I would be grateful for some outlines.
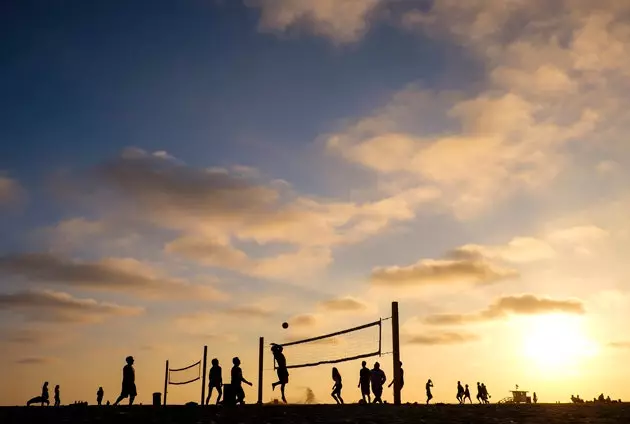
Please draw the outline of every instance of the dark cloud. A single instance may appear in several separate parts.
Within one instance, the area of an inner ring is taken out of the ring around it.
[[[413,265],[402,267],[397,266],[376,268],[371,275],[371,281],[376,284],[390,287],[407,286],[442,285],[462,282],[471,283],[477,285],[485,285],[520,276],[518,271],[496,265],[484,259],[472,258],[461,258],[459,259],[423,260]]]
[[[23,316],[30,321],[76,323],[89,323],[100,322],[107,318],[114,317],[126,317],[138,315],[144,312],[142,308],[122,306],[110,303],[101,302],[91,299],[76,298],[66,293],[48,291],[29,290],[6,294],[0,294],[0,311],[9,311]]]
[[[4,176],[0,171],[0,209],[4,206],[11,206],[21,202],[25,196],[25,191],[17,180]]]
[[[153,298],[162,298],[223,300],[225,295],[210,287],[193,285],[178,279],[163,277],[149,266],[136,260],[128,258],[110,258],[95,262],[81,262],[46,253],[27,253],[19,254],[0,256],[0,274],[9,277],[18,277],[30,282],[51,284],[77,288],[132,293]]]
[[[468,343],[476,341],[480,339],[478,335],[467,333],[444,332],[442,333],[438,333],[426,334],[411,336],[406,340],[407,344],[428,345],[447,345]]]
[[[51,364],[57,362],[57,358],[45,357],[27,357],[16,360],[15,363],[23,365],[44,365]]]
[[[38,344],[50,340],[53,336],[50,332],[39,330],[24,328],[22,329],[13,329],[0,331],[0,340],[10,343],[21,344]]]
[[[346,297],[344,298],[333,299],[321,302],[320,302],[319,306],[328,311],[358,311],[366,309],[366,305],[357,300],[350,297]]]
[[[585,314],[585,309],[582,302],[574,299],[558,300],[547,298],[540,298],[530,294],[525,295],[502,297],[498,299],[487,308],[478,312],[469,314],[437,314],[426,317],[422,322],[432,325],[458,325],[500,319],[510,315],[536,315],[552,313],[579,314]]]

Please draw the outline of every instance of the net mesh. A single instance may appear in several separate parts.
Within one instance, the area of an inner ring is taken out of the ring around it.
[[[287,363],[287,368],[298,368],[343,362],[380,355],[381,351],[381,320],[368,324],[320,336],[297,340],[288,341],[281,344]],[[277,368],[274,360],[274,369]]]
[[[168,383],[172,385],[182,385],[192,383],[200,379],[201,377],[201,360],[191,365],[181,368],[174,369],[169,367],[168,379]]]

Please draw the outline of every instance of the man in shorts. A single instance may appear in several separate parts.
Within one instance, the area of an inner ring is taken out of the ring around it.
[[[363,401],[367,403],[371,403],[370,384],[370,379],[371,373],[370,369],[366,365],[366,361],[362,361],[362,367],[360,371],[360,377],[358,387],[360,387]]]
[[[279,345],[274,344],[271,349],[277,366],[278,381],[272,384],[272,390],[275,390],[275,387],[279,385],[281,386],[281,390],[282,402],[287,403],[285,396],[285,387],[288,383],[288,379],[289,375],[286,363],[286,359],[283,353],[283,347]]]
[[[126,358],[127,365],[124,366],[123,371],[122,389],[120,395],[114,404],[115,406],[119,404],[119,402],[128,397],[129,397],[129,405],[133,405],[134,400],[137,394],[135,382],[135,371],[133,367],[134,359],[131,355]]]

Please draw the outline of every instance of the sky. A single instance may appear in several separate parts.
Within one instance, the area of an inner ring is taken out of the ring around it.
[[[406,375],[403,402],[425,401],[424,384],[431,377],[435,402],[455,403],[456,383],[485,382],[494,401],[506,397],[515,385],[536,393],[541,402],[567,401],[573,393],[589,400],[603,392],[615,399],[630,399],[627,322],[630,317],[630,267],[625,257],[630,245],[630,143],[627,138],[630,115],[630,4],[624,0],[319,0],[49,1],[16,0],[0,2],[0,348],[0,405],[20,405],[39,393],[43,380],[61,386],[62,402],[93,401],[100,385],[111,402],[118,394],[125,356],[134,355],[139,403],[150,403],[152,392],[162,392],[165,359],[176,369],[199,361],[204,347],[221,362],[226,379],[233,356],[240,356],[245,377],[256,383],[259,336],[268,344],[315,336],[390,317],[392,301],[399,301],[401,356]],[[326,343],[287,349],[288,363],[301,363],[311,357],[371,352],[379,338],[367,329]],[[311,389],[317,402],[330,402],[331,365],[291,370],[288,401],[303,402]],[[346,401],[358,401],[358,360],[340,364]],[[169,404],[200,400],[200,382],[169,388]],[[383,321],[382,357],[376,359],[391,378],[391,321]],[[271,355],[265,357],[264,402],[274,399]],[[247,401],[256,401],[257,386],[246,388]]]

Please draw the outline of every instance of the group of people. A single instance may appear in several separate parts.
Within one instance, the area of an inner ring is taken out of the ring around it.
[[[241,362],[238,357],[234,357],[232,361],[233,365],[231,372],[231,388],[233,389],[237,404],[245,404],[245,394],[242,385],[244,383],[250,386],[253,384],[243,377],[242,369],[240,368]],[[223,390],[222,369],[217,358],[213,358],[211,362],[212,366],[209,372],[209,389],[205,404],[208,405],[212,396],[213,389],[216,389],[217,393],[217,398],[216,403],[220,405],[223,394]]]
[[[49,405],[49,397],[48,382],[44,382],[41,395],[30,399],[27,403],[27,406],[31,406],[33,404]],[[60,385],[56,385],[54,391],[54,406],[57,407],[61,405],[60,392]],[[99,387],[97,394],[97,404],[100,406],[102,403],[104,392],[103,388]],[[77,404],[77,402],[74,403]]]
[[[464,388],[459,380],[457,383],[457,394],[456,398],[460,404],[464,404],[468,400],[472,405],[471,393],[470,395],[469,385],[466,383]],[[484,383],[477,382],[477,393],[476,397],[479,403],[489,403],[489,398],[490,396]],[[427,392],[427,397],[429,397],[429,392]]]

